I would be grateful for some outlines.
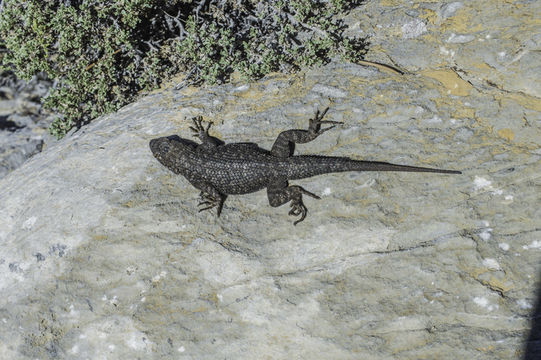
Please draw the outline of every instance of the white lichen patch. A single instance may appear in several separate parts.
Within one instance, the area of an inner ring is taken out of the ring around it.
[[[446,56],[454,57],[455,55],[455,51],[453,50],[449,50],[446,48],[442,46],[440,46],[440,54]]]
[[[533,307],[531,303],[528,300],[524,299],[520,299],[516,301],[517,305],[522,309],[528,310],[526,309],[532,309]]]
[[[73,304],[72,303],[69,307],[69,315],[73,317],[75,317],[79,316],[79,311],[75,310],[75,308]]]
[[[454,16],[458,9],[462,8],[464,3],[456,1],[458,2],[453,2],[442,5],[441,12],[441,17],[444,19]]]
[[[451,34],[446,41],[448,43],[467,43],[472,41],[476,38],[472,35],[458,35],[454,33],[451,33]]]
[[[233,89],[234,92],[238,92],[247,91],[250,87],[249,85],[245,84],[240,86],[239,86]]]
[[[501,270],[501,266],[500,265],[495,259],[490,258],[486,258],[482,260],[483,266],[484,266],[491,270]]]
[[[501,202],[506,205],[511,203],[515,200],[514,199],[513,195],[509,195],[509,194],[504,196],[504,201]]]
[[[134,332],[132,332],[129,337],[126,341],[126,344],[131,348],[138,351],[143,350],[147,347],[147,344],[144,337],[140,336],[141,334]]]
[[[165,271],[161,271],[160,274],[155,275],[152,279],[153,280],[151,281],[155,283],[158,282],[167,275],[167,272]]]
[[[439,116],[435,115],[435,116],[431,118],[426,120],[425,122],[431,124],[433,124],[442,123],[443,121]]]
[[[523,249],[527,250],[532,249],[541,249],[541,241],[535,240],[529,245],[525,245],[524,244]]]
[[[479,176],[475,176],[474,181],[474,190],[478,191],[479,190],[485,189],[491,187],[492,187],[492,182],[484,178]]]
[[[487,241],[491,239],[493,229],[488,226],[490,225],[488,221],[484,221],[482,222],[484,229],[481,230],[480,234],[479,232],[479,236],[482,240]]]
[[[483,230],[479,235],[482,240],[487,241],[491,238],[491,234],[492,228],[488,228],[484,230]]]
[[[505,243],[501,243],[497,246],[500,246],[498,247],[504,251],[508,251],[510,247],[509,244]]]
[[[323,196],[327,196],[331,194],[332,191],[331,190],[329,187],[327,187],[323,190],[322,194]]]
[[[22,226],[22,229],[27,230],[33,229],[32,228],[36,222],[38,217],[32,216],[25,221]]]
[[[487,309],[488,311],[492,311],[496,309],[498,309],[498,305],[496,305],[490,304],[488,299],[484,297],[474,297],[473,300],[474,303],[480,307]]]
[[[474,181],[474,191],[478,192],[479,191],[488,191],[496,195],[501,195],[503,194],[503,190],[493,187],[491,181],[479,176],[475,176]]]
[[[426,32],[427,32],[427,28],[425,23],[418,19],[416,19],[412,21],[404,24],[401,28],[403,34],[403,38],[408,39],[415,38],[421,35]]]

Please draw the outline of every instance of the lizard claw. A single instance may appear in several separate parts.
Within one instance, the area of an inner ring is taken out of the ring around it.
[[[320,199],[321,198],[317,195],[308,191],[301,187],[299,187],[302,193],[303,194],[304,194],[316,199]]]
[[[288,214],[292,216],[301,216],[298,220],[294,221],[294,225],[298,225],[297,224],[305,219],[307,214],[307,209],[306,207],[301,200],[295,201],[294,199],[291,204],[291,209]]]
[[[207,193],[201,192],[200,195],[200,201],[197,206],[207,206],[199,210],[199,212],[209,209],[216,206],[219,199],[217,199],[211,195]]]
[[[189,127],[195,137],[207,136],[209,135],[208,133],[210,128],[213,123],[214,122],[208,122],[208,124],[205,129],[205,127],[203,124],[203,120],[202,116],[199,116],[192,118],[193,126]]]
[[[327,121],[322,120],[330,107],[326,107],[321,114],[318,108],[313,119],[309,119],[309,127],[308,131],[314,135],[314,136],[318,136],[340,124],[343,124],[343,122],[334,121],[326,120]],[[321,126],[323,124],[333,124],[332,126],[322,129]]]
[[[225,198],[221,197],[217,198],[213,196],[210,194],[204,192],[200,192],[200,201],[197,206],[203,206],[203,207],[199,209],[199,212],[212,209],[212,208],[217,207],[217,216],[220,216],[223,205]]]
[[[289,198],[291,201],[290,206],[291,208],[288,214],[292,216],[301,216],[298,220],[294,221],[294,226],[305,219],[308,211],[302,200],[302,194],[307,195],[316,199],[320,199],[320,197],[315,194],[308,191],[301,187],[296,185],[293,185],[286,188],[290,190],[289,194]]]

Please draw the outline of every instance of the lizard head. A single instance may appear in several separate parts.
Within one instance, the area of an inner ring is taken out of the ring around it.
[[[150,148],[154,156],[159,162],[168,167],[170,166],[172,161],[190,153],[194,152],[197,145],[196,143],[190,140],[184,139],[176,135],[163,137],[152,139],[149,143]]]

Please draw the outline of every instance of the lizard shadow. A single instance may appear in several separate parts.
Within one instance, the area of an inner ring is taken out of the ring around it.
[[[167,139],[174,141],[179,142],[185,145],[191,146],[192,147],[196,147],[200,145],[201,144],[196,143],[195,141],[184,138],[179,137],[181,136],[175,135],[170,135],[172,136],[167,136]],[[215,137],[211,136],[208,136],[220,145],[224,145],[226,143],[225,142]]]
[[[227,144],[222,140],[212,136],[208,136],[211,138],[220,146],[229,146],[227,145],[236,146],[240,146],[257,147],[259,150],[270,154],[269,150],[262,148],[257,144],[253,142],[241,142],[229,143]],[[189,139],[183,138],[177,135],[167,136],[167,139],[178,142],[183,144],[194,148],[201,145],[196,142]],[[294,146],[290,146],[290,154],[293,155],[294,150]]]

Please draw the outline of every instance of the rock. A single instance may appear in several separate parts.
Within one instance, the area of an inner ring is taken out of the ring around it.
[[[7,86],[0,86],[0,98],[4,99],[11,100],[14,98],[14,90]]]
[[[6,175],[11,171],[18,167],[33,155],[40,152],[43,146],[43,140],[38,138],[33,139],[29,139],[25,137],[19,146],[3,146],[0,150],[0,156],[2,159],[0,162],[0,178]],[[0,135],[0,142],[5,143],[11,142],[14,138],[10,137],[10,139],[3,131]]]
[[[53,143],[57,141],[47,131],[47,127],[52,121],[52,116],[47,117],[28,115],[21,115],[15,113],[6,117],[5,120],[0,119],[0,150],[0,178],[22,165],[28,158],[42,151],[46,143]]]
[[[402,76],[359,65],[333,63],[291,77],[275,74],[251,84],[237,82],[223,86],[177,91],[167,86],[110,115],[98,119],[46,149],[0,180],[0,293],[0,351],[6,358],[21,359],[87,358],[286,359],[306,358],[367,359],[488,359],[535,358],[536,334],[530,332],[540,274],[540,111],[541,100],[524,88],[513,91],[508,73],[503,72],[498,86],[490,86],[487,73],[462,59],[463,66],[452,67],[443,51],[402,53],[397,49],[439,48],[451,31],[445,22],[457,16],[473,19],[483,16],[491,34],[518,16],[516,12],[495,14],[496,1],[472,1],[447,12],[447,19],[427,21],[427,33],[407,40],[400,36],[406,7],[401,1],[368,2],[361,12],[352,12],[350,22],[361,21],[358,31],[369,32],[372,21],[395,25],[380,28],[374,38],[388,47],[374,46],[373,59],[388,58],[408,71]],[[214,122],[213,134],[227,141],[253,141],[269,149],[280,130],[305,127],[316,108],[329,105],[328,118],[345,124],[296,149],[300,152],[463,170],[460,176],[400,173],[350,173],[327,175],[294,182],[322,196],[322,200],[306,199],[309,215],[303,223],[293,227],[288,207],[270,208],[265,191],[227,199],[221,218],[210,212],[197,213],[198,191],[160,165],[149,152],[148,140],[164,135],[190,136],[189,119],[199,114]],[[440,16],[442,2],[416,5],[419,16]],[[517,22],[514,41],[525,42],[536,33],[521,31]],[[534,0],[515,10],[520,13],[537,12],[538,4]],[[500,50],[478,41],[479,57]],[[456,34],[480,36],[475,29],[451,29]],[[501,45],[511,53],[515,42]],[[444,43],[448,46],[467,46],[471,43]],[[532,85],[540,82],[529,74]]]
[[[41,74],[28,81],[18,80],[13,73],[0,73],[0,112],[0,178],[22,165],[27,159],[39,152],[45,147],[45,143],[53,143],[57,141],[46,131],[54,118],[52,113],[42,108],[41,100],[47,93],[51,85]]]
[[[11,114],[12,114],[18,110],[19,104],[17,100],[0,100],[0,116],[7,116]]]
[[[441,18],[446,19],[450,17],[454,16],[457,10],[463,7],[464,4],[461,2],[446,2],[440,6],[440,11],[438,11],[439,15]]]

